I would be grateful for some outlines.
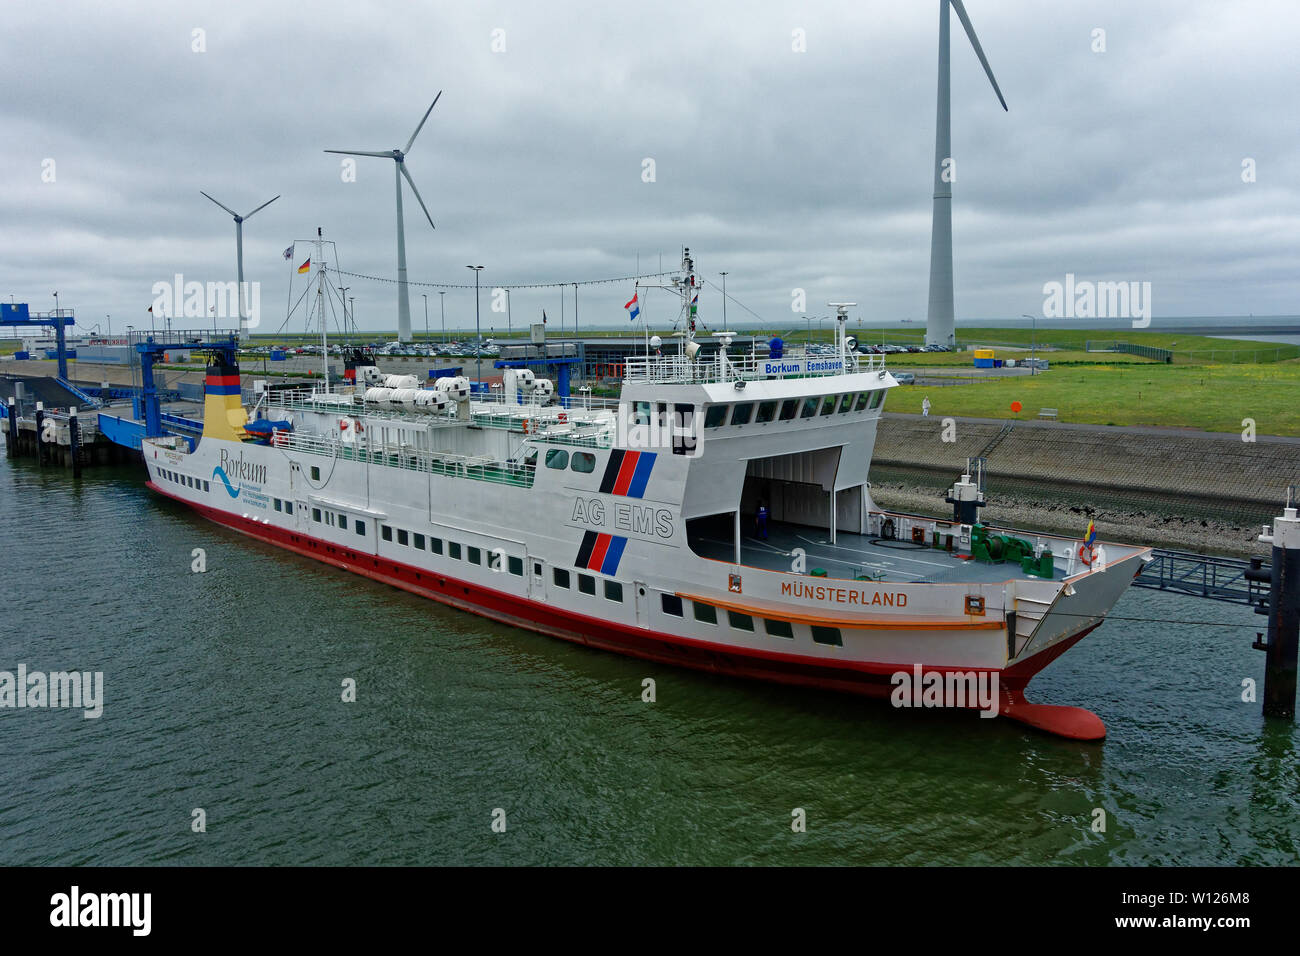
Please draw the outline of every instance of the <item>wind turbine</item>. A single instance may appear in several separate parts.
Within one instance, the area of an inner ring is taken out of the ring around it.
[[[412,341],[405,247],[401,178],[405,177],[432,228],[434,223],[405,165],[405,158],[426,121],[441,95],[440,90],[404,148],[385,151],[324,150],[329,153],[394,159],[395,164],[398,277],[398,341],[403,343]]]
[[[926,337],[927,344],[953,345],[955,341],[955,321],[952,256],[952,197],[950,165],[951,154],[950,69],[950,27],[949,5],[955,10],[1004,110],[1008,109],[961,0],[940,0],[937,111],[931,261]]]
[[[279,194],[246,215],[241,216],[203,191],[200,191],[203,196],[217,205],[233,217],[236,227],[237,249],[237,274],[238,284],[237,288],[239,319],[239,331],[242,339],[245,328],[245,322],[244,295],[245,291],[242,246],[242,223],[280,197]]]

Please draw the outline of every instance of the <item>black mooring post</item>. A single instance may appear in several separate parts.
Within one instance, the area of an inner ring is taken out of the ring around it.
[[[44,449],[42,439],[42,434],[44,418],[43,403],[37,401],[35,412],[35,448],[38,467],[44,464]]]
[[[8,416],[7,423],[8,439],[6,445],[7,457],[14,457],[18,455],[17,405],[15,397],[9,397],[7,411]]]
[[[1275,519],[1271,535],[1260,535],[1262,540],[1273,544],[1272,557],[1270,603],[1263,706],[1264,716],[1294,719],[1297,687],[1297,653],[1300,646],[1300,516],[1291,497],[1282,517]]]
[[[73,477],[79,479],[81,475],[80,432],[77,406],[72,406],[69,411],[69,422],[70,454],[72,459]]]

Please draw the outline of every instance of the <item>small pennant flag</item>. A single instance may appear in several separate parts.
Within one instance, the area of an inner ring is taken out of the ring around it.
[[[153,308],[152,305],[148,308],[147,312],[151,313],[153,312]]]
[[[543,325],[547,324],[547,318],[545,310],[543,310]]]
[[[638,297],[639,293],[634,292],[634,296],[625,304],[624,308],[629,311],[629,317],[632,322],[638,317],[640,311],[638,301]]]
[[[1094,544],[1096,540],[1097,534],[1094,521],[1090,520],[1085,536],[1085,543],[1087,547],[1091,548]]]
[[[310,271],[311,261],[310,258],[297,268],[297,272],[300,274],[304,274]]]
[[[286,260],[291,260],[293,252],[293,245],[286,248],[283,253],[283,258]]]

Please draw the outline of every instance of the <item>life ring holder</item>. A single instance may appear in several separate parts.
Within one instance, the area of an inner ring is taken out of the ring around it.
[[[557,420],[558,424],[566,424],[568,421],[568,417],[567,412],[562,411],[558,413]]]

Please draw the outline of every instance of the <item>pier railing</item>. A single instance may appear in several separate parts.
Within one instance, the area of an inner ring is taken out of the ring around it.
[[[1268,588],[1248,579],[1246,573],[1251,567],[1250,560],[1202,555],[1193,553],[1161,549],[1154,549],[1151,561],[1134,580],[1133,587],[1170,591],[1227,602],[1254,605],[1267,593]]]

